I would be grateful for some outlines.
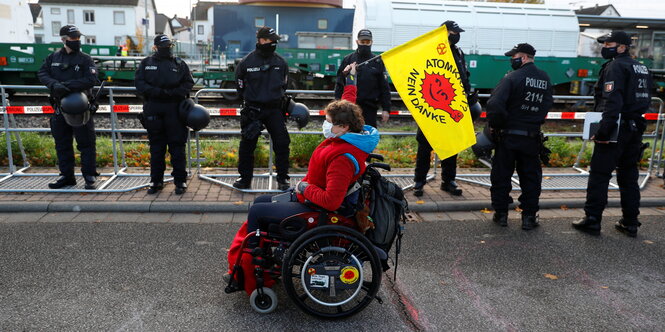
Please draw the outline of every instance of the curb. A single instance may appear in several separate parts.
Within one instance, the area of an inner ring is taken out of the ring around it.
[[[119,202],[23,202],[5,201],[0,203],[0,213],[5,212],[119,212],[147,213],[152,212],[179,213],[246,213],[252,203],[244,202],[239,204],[226,202],[176,202],[162,201],[140,202],[125,201]],[[415,204],[415,202],[409,202],[409,209],[413,212],[438,212],[491,210],[491,202],[487,200],[469,200],[461,201],[426,202],[422,204]],[[583,208],[585,201],[581,198],[575,199],[542,199],[539,204],[541,209],[558,209],[564,206],[568,208]],[[647,197],[641,199],[640,207],[665,207],[665,197]],[[607,207],[620,207],[620,198],[610,198]],[[514,203],[510,205],[511,209],[518,206]]]

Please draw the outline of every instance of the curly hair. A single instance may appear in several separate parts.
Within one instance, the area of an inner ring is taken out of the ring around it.
[[[326,114],[330,116],[334,125],[348,125],[350,132],[358,133],[362,131],[365,122],[363,117],[361,108],[357,105],[346,100],[337,100],[328,104],[325,109]]]

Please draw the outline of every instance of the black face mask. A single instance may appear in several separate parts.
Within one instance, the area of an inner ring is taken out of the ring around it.
[[[515,70],[519,69],[522,65],[523,64],[522,59],[523,58],[511,58],[511,61],[510,59],[512,69]]]
[[[157,47],[157,55],[160,57],[165,58],[169,58],[173,56],[172,48],[170,47]]]
[[[369,58],[371,55],[371,45],[358,45],[358,49],[357,50],[360,57],[365,58]]]
[[[451,45],[455,45],[459,42],[461,35],[459,34],[450,34],[448,38]]]
[[[80,40],[76,40],[72,41],[69,40],[65,41],[65,45],[69,48],[74,52],[76,52],[80,51],[81,43],[81,41]]]
[[[276,41],[271,43],[263,44],[257,43],[256,45],[256,49],[264,56],[268,56],[272,55],[275,52],[277,45]]]
[[[617,56],[618,54],[618,52],[617,47],[603,47],[601,50],[601,56],[605,59],[611,59]]]

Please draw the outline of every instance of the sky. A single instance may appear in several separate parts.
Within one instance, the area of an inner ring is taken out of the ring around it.
[[[581,6],[588,7],[595,6],[595,4],[604,5],[611,2],[623,17],[665,18],[665,0],[570,0],[545,0],[547,4],[577,9]],[[163,13],[170,17],[176,14],[180,17],[190,16],[190,9],[196,2],[196,0],[181,0],[177,1],[169,0],[155,0],[158,13]],[[344,0],[344,6],[352,8],[354,0]]]

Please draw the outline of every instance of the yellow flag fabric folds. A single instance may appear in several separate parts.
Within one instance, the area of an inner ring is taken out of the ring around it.
[[[446,27],[442,26],[410,41],[385,52],[381,56],[389,74],[399,94],[436,153],[442,159],[448,158],[471,146],[476,142],[474,129],[465,93],[455,61],[448,40]]]

